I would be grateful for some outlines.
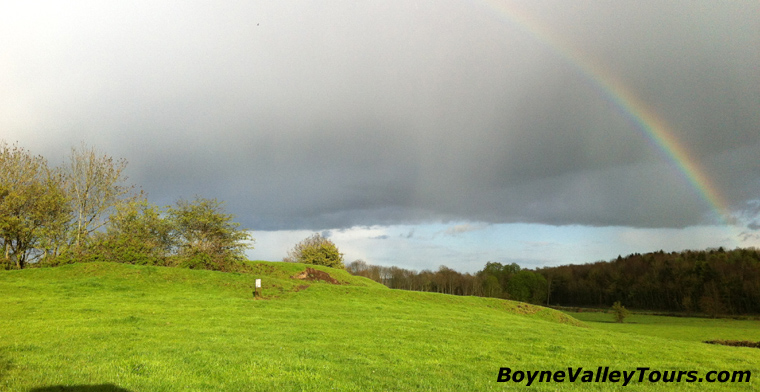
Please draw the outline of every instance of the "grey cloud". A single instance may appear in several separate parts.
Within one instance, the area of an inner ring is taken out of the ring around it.
[[[743,243],[744,242],[760,239],[760,234],[755,233],[743,232],[739,234],[739,237]]]
[[[603,226],[680,227],[710,222],[710,204],[636,123],[621,105],[588,70],[604,69],[664,120],[670,131],[700,165],[731,206],[737,209],[760,194],[760,100],[758,3],[699,1],[700,6],[658,2],[575,6],[552,0],[521,5],[557,38],[552,42],[544,41],[484,4],[457,1],[366,4],[335,2],[328,6],[252,2],[211,6],[200,2],[160,2],[131,6],[95,3],[63,12],[43,9],[44,19],[21,1],[0,8],[0,33],[10,42],[0,54],[0,104],[0,125],[9,138],[56,161],[81,140],[130,162],[129,175],[159,205],[198,195],[221,198],[244,225],[254,229],[313,229],[433,221],[530,222]],[[567,53],[592,65],[585,68],[572,64]]]

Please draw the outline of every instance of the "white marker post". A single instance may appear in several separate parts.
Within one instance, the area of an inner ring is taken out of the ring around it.
[[[261,298],[262,295],[261,290],[261,279],[256,279],[255,281],[255,285],[254,298]]]

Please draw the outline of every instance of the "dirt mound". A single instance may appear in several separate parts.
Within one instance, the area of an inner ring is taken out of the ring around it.
[[[710,341],[706,341],[703,343],[713,344],[717,344],[730,346],[745,347],[760,348],[760,342],[744,341],[722,340],[712,340]]]
[[[308,281],[324,281],[333,284],[340,284],[340,282],[332,277],[327,273],[323,271],[317,270],[312,268],[308,268],[300,273],[290,277],[296,279]]]

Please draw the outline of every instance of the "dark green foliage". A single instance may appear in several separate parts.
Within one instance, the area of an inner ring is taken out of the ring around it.
[[[282,260],[288,262],[321,265],[333,268],[337,268],[344,269],[343,256],[339,251],[336,245],[330,240],[321,236],[318,232],[295,245],[293,249],[288,252],[288,256]]]
[[[645,254],[633,254],[610,261],[579,265],[569,265],[540,269],[540,273],[552,279],[551,294],[551,303],[562,306],[601,307],[620,299],[632,308],[674,312],[697,312],[712,316],[727,314],[760,314],[760,251],[753,248],[729,250],[719,248],[702,251],[688,251],[667,253],[661,251]]]
[[[538,273],[527,270],[522,270],[513,275],[507,286],[507,291],[510,299],[538,304],[542,303],[546,300],[547,283],[546,279]]]
[[[500,297],[503,292],[502,286],[500,285],[497,277],[492,275],[486,275],[482,283],[483,292],[483,296],[488,297]]]
[[[483,292],[483,296],[505,298],[509,295],[506,290],[510,281],[514,275],[521,271],[520,266],[515,263],[504,265],[494,262],[488,262],[482,271],[480,271],[476,274],[481,282]]]

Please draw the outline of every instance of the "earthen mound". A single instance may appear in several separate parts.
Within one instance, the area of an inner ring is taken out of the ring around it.
[[[312,268],[308,268],[302,272],[290,277],[296,279],[308,281],[324,281],[333,284],[340,284],[340,282],[332,277],[327,273],[323,271],[317,270]]]

